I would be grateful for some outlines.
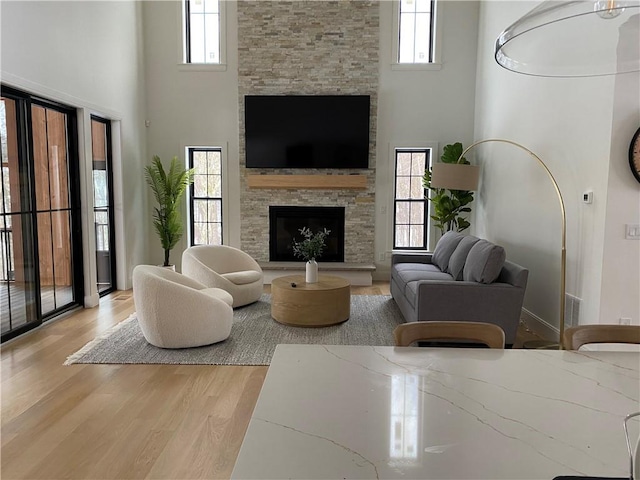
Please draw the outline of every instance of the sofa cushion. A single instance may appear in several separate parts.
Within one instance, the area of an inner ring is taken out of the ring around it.
[[[434,265],[410,264],[406,263],[402,265],[414,265],[416,268],[409,268],[397,269],[395,277],[398,280],[405,283],[412,282],[419,280],[442,280],[450,282],[453,281],[453,277],[447,273],[441,272],[439,268]]]
[[[493,283],[498,277],[504,264],[506,257],[506,253],[503,247],[494,244],[485,240],[478,240],[471,248],[467,256],[463,271],[463,279],[466,281],[477,282],[486,284]]]
[[[406,299],[413,309],[415,310],[416,306],[416,302],[418,286],[419,282],[418,281],[414,281],[406,284],[405,288],[404,295]]]
[[[392,281],[397,285],[412,307],[414,306],[417,285],[422,280],[450,281],[454,281],[453,277],[447,273],[441,272],[439,268],[433,264],[413,263],[399,263],[392,266]]]
[[[458,232],[450,231],[443,235],[437,243],[432,258],[432,263],[438,266],[443,272],[447,271],[448,266],[451,256],[462,239],[464,235]]]
[[[467,257],[467,256],[473,245],[479,241],[477,237],[469,235],[463,237],[452,254],[450,258],[447,270],[447,273],[451,274],[455,280],[462,280],[464,267]]]

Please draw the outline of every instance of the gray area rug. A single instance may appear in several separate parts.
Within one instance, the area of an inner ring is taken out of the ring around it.
[[[347,322],[334,326],[318,328],[305,328],[282,325],[270,317],[270,295],[263,294],[260,300],[253,304],[234,310],[234,319],[230,337],[223,342],[209,346],[183,349],[161,349],[146,342],[139,327],[135,314],[98,337],[68,358],[65,364],[181,364],[204,365],[269,365],[277,344],[369,345],[376,346],[393,346],[393,330],[399,324],[404,322],[402,315],[391,296],[375,295],[355,295],[351,297],[351,317]]]

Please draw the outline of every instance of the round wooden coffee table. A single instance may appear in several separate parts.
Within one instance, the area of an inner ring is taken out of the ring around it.
[[[337,276],[319,275],[317,283],[306,283],[304,275],[291,275],[274,279],[271,284],[271,316],[280,323],[292,326],[309,327],[321,327],[333,325],[347,321],[350,315],[350,283],[346,280]]]

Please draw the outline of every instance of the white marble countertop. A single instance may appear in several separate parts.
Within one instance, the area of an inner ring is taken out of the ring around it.
[[[629,463],[623,428],[623,416],[640,409],[640,354],[633,352],[582,352],[531,350],[446,349],[301,345],[278,345],[233,471],[233,479],[317,478],[492,479],[551,479],[557,475],[629,476]],[[631,434],[638,436],[638,422],[632,422]]]

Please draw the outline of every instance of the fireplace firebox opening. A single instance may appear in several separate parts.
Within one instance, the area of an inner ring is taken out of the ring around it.
[[[294,256],[292,246],[294,239],[300,242],[303,238],[299,230],[306,226],[315,233],[325,228],[331,232],[326,240],[325,250],[319,259],[315,259],[321,262],[344,262],[345,207],[311,207],[289,206],[269,206],[270,227],[269,240],[269,253],[270,261],[303,261]]]

